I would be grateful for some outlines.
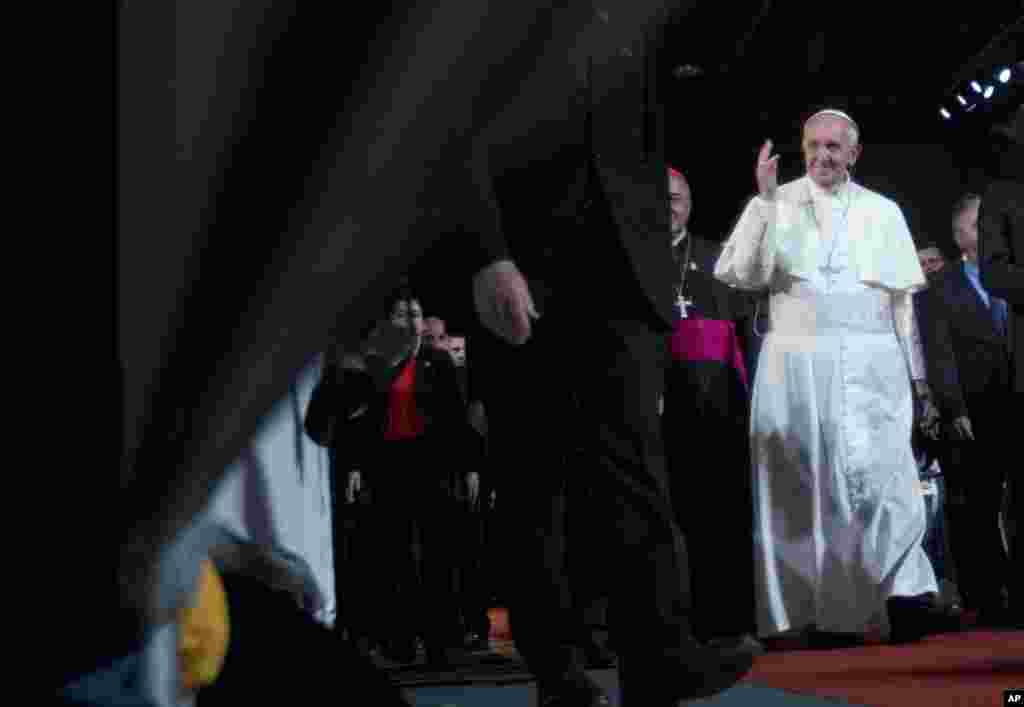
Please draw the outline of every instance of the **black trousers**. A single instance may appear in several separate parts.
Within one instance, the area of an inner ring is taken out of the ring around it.
[[[488,611],[492,606],[494,587],[490,574],[490,498],[492,485],[489,476],[484,446],[477,432],[470,430],[460,438],[450,456],[455,465],[457,478],[452,480],[455,491],[455,521],[457,525],[456,566],[456,589],[464,629],[487,640],[490,629]],[[479,496],[475,504],[470,502],[464,476],[472,470],[480,474]]]
[[[958,585],[967,607],[973,609],[992,609],[1002,606],[1002,588],[1007,586],[1012,602],[1019,604],[1024,598],[1020,594],[1019,564],[1014,568],[1004,546],[999,524],[1005,482],[1016,468],[1011,451],[1016,419],[1012,412],[1013,396],[1005,391],[993,391],[987,394],[970,396],[966,400],[975,440],[954,443],[949,451],[950,465],[944,472],[947,490],[947,513],[952,554],[957,566]]]
[[[347,632],[353,643],[365,638],[373,643],[381,637],[381,626],[375,615],[378,599],[374,580],[380,560],[380,553],[376,546],[375,510],[368,486],[364,486],[352,503],[348,503],[345,497],[351,465],[332,452],[331,470],[332,478],[331,492],[334,550],[335,594],[338,608],[335,629],[339,633]]]
[[[687,539],[694,610],[694,631],[701,640],[756,632],[752,482],[749,431],[749,406],[747,393],[736,373],[726,366],[712,362],[671,363],[667,379],[664,414],[662,418],[672,500],[678,522]]]
[[[588,629],[573,601],[572,582],[598,583],[596,590],[609,595],[609,623],[621,655],[645,659],[680,644],[681,636],[689,636],[689,603],[685,547],[675,522],[668,493],[656,403],[663,386],[664,336],[644,322],[599,318],[608,308],[588,313],[586,307],[564,299],[560,311],[553,302],[535,324],[532,338],[522,347],[509,346],[483,331],[474,343],[478,364],[484,367],[484,391],[499,511],[495,524],[501,537],[496,547],[516,646],[540,681],[555,679],[578,659],[576,648]],[[571,545],[566,561],[564,503],[567,483],[574,501],[585,503],[591,526],[585,543]],[[577,464],[566,465],[566,454],[576,446],[584,450]]]
[[[373,469],[368,479],[373,499],[376,562],[374,566],[376,577],[368,578],[375,591],[374,617],[379,622],[381,638],[394,642],[409,643],[418,635],[422,637],[428,649],[459,646],[462,642],[457,598],[453,590],[453,575],[457,562],[459,536],[454,497],[443,448],[426,436],[414,440],[382,442],[372,463]]]

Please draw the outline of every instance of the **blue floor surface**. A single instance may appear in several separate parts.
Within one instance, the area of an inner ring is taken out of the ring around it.
[[[499,685],[478,684],[451,686],[427,686],[406,689],[410,699],[416,707],[538,707],[536,691],[534,683],[522,683]],[[801,695],[748,683],[743,683],[712,697],[685,703],[689,705],[726,707],[862,707],[845,701],[819,698]],[[589,671],[589,675],[605,689],[615,706],[619,706],[616,674],[614,670]]]

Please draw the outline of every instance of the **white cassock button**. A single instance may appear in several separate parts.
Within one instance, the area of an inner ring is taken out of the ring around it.
[[[601,9],[597,9],[595,14],[601,22],[606,24],[610,22],[610,16],[607,10]]]
[[[627,47],[620,48],[620,56],[625,57],[630,57],[634,54],[631,49]]]

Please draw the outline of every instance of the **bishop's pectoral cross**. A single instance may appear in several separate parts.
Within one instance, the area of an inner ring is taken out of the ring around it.
[[[682,319],[688,319],[688,313],[687,308],[695,303],[691,300],[681,294],[677,297],[676,306]]]

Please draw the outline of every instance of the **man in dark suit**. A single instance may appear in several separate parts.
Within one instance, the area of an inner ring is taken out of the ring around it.
[[[1009,305],[1007,324],[1012,335],[1011,347],[1014,355],[1014,391],[1018,394],[1024,393],[1024,169],[1024,107],[1019,107],[1010,125],[1000,131],[999,143],[1002,147],[996,177],[989,185],[984,195],[979,216],[979,264],[982,284],[996,296],[1004,299]]]
[[[1024,106],[1018,108],[1011,122],[1001,132],[1008,140],[998,141],[1003,149],[996,179],[990,183],[984,195],[979,218],[979,264],[982,285],[994,296],[1002,298],[1008,305],[1006,323],[1013,360],[1013,410],[1017,410],[1024,401]],[[1024,506],[1024,481],[1017,465],[1015,472],[1009,479],[1010,510],[1016,524],[1016,533],[1011,547],[1012,564],[1018,570],[1014,576],[1015,586],[1011,587],[1012,601],[1016,602],[1014,622],[1018,627],[1024,623],[1024,589],[1021,585],[1020,572],[1024,559],[1021,548],[1020,515]]]
[[[582,671],[577,650],[586,627],[572,603],[570,581],[606,581],[611,631],[620,655],[620,678],[625,704],[661,705],[721,690],[741,678],[752,659],[700,647],[690,634],[686,555],[669,499],[657,404],[664,385],[665,335],[673,323],[671,284],[675,276],[669,245],[668,203],[659,63],[665,15],[659,3],[615,3],[594,9],[586,4],[551,12],[549,27],[577,40],[569,46],[527,42],[523,59],[540,65],[519,99],[502,110],[480,135],[471,162],[480,198],[464,209],[481,268],[474,280],[475,304],[487,331],[475,336],[475,358],[484,370],[491,450],[503,467],[495,472],[506,546],[507,593],[513,639],[538,680],[543,705],[605,704],[604,698]],[[586,487],[587,517],[592,518],[590,552],[570,546],[571,573],[563,565],[561,496],[570,444],[584,452],[569,483]]]
[[[942,473],[951,463],[947,444],[941,437],[941,415],[934,403],[934,399],[922,398],[915,410],[915,424],[912,436],[912,443],[919,466],[919,474],[925,498],[928,519],[926,532],[923,544],[935,571],[937,580],[944,586],[951,576],[947,573],[946,542],[944,526],[946,491]],[[947,263],[945,257],[937,246],[929,242],[920,242],[917,247],[918,258],[928,283],[940,281]],[[921,308],[927,306],[921,302],[927,295],[927,290],[922,290],[913,294],[915,316],[919,318]],[[922,349],[927,364],[934,368],[934,361],[930,361],[930,349]],[[952,597],[948,597],[948,605],[956,604]]]
[[[465,336],[449,336],[444,320],[437,317],[427,317],[425,321],[424,343],[447,353],[453,361],[466,414],[460,433],[453,442],[447,460],[451,467],[450,478],[457,502],[458,546],[458,562],[455,588],[459,597],[467,647],[476,652],[488,650],[490,627],[488,611],[491,606],[490,589],[486,580],[486,524],[488,490],[483,488],[481,471],[486,468],[486,418],[482,402],[474,398],[471,374],[467,363],[466,340]],[[432,333],[432,341],[428,344],[427,332]]]
[[[963,255],[961,263],[947,267],[945,276],[932,283],[921,301],[920,318],[923,347],[928,352],[929,378],[940,409],[952,422],[952,436],[956,441],[951,452],[951,463],[945,473],[950,502],[948,508],[952,552],[958,567],[959,586],[967,607],[978,611],[982,625],[1001,625],[1007,620],[1002,597],[1003,586],[1010,584],[1011,569],[998,524],[1004,484],[1010,469],[1004,450],[1012,433],[1008,415],[1010,371],[1005,321],[1005,302],[986,290],[978,277],[978,212],[980,198],[970,194],[957,201],[953,213],[954,238]]]

